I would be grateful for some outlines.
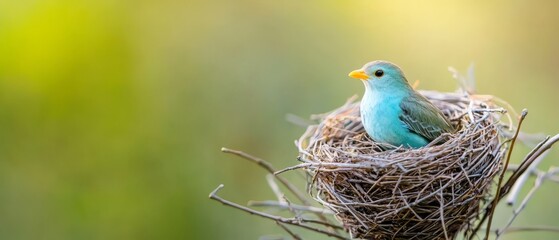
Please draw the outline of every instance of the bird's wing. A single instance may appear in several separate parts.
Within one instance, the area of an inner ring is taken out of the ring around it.
[[[400,105],[402,112],[399,118],[409,130],[431,141],[433,140],[443,133],[452,132],[453,128],[451,124],[437,108],[424,97],[418,94],[413,94],[403,99]]]

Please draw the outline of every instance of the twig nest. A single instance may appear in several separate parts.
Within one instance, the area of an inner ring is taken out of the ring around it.
[[[366,239],[453,239],[461,230],[467,235],[471,234],[473,222],[490,198],[492,181],[500,170],[505,148],[503,146],[504,139],[500,133],[505,126],[500,120],[505,111],[494,106],[489,100],[462,94],[429,92],[423,94],[446,115],[459,130],[453,134],[440,137],[427,146],[417,149],[393,148],[387,151],[387,146],[372,141],[365,132],[360,121],[359,104],[351,101],[330,113],[319,116],[320,123],[309,127],[298,143],[302,164],[312,177],[309,190],[313,197],[323,205],[335,212],[337,218],[352,237]]]

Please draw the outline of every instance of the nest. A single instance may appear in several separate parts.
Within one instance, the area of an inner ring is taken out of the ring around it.
[[[297,143],[300,154],[299,159],[304,162],[306,170],[312,176],[309,181],[309,191],[314,199],[332,211],[352,238],[373,239],[454,239],[461,230],[467,235],[472,233],[472,226],[483,208],[490,199],[494,177],[500,172],[505,149],[502,134],[505,125],[501,120],[504,111],[498,108],[488,100],[480,99],[464,94],[452,93],[420,92],[425,96],[446,115],[459,131],[449,135],[443,135],[425,147],[417,149],[389,148],[385,145],[372,141],[365,132],[360,121],[359,104],[351,101],[330,113],[319,116],[320,123],[309,127],[306,132]]]

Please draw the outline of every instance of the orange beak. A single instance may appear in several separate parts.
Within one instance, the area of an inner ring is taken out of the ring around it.
[[[350,72],[348,76],[354,78],[362,80],[366,80],[370,78],[369,77],[363,70],[359,69],[360,70],[355,70],[351,72]]]

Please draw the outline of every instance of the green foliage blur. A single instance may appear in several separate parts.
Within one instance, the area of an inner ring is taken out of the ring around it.
[[[384,59],[398,63],[411,81],[420,80],[420,88],[454,92],[457,85],[446,68],[452,65],[463,72],[474,61],[478,93],[496,95],[506,100],[519,111],[524,107],[530,110],[524,130],[528,132],[558,133],[559,71],[559,1],[437,1],[321,0],[299,1],[240,0],[236,1],[202,0],[117,1],[105,0],[18,0],[0,2],[0,239],[257,239],[261,236],[284,234],[275,224],[208,200],[208,195],[220,182],[225,184],[220,196],[240,203],[275,198],[264,181],[265,172],[246,161],[219,152],[222,146],[243,150],[266,159],[279,168],[295,165],[297,152],[292,142],[305,130],[286,121],[286,115],[291,113],[303,117],[333,109],[355,94],[363,94],[363,84],[347,77],[347,73],[371,60]],[[551,183],[545,185],[515,224],[519,226],[548,225],[559,226],[559,207],[556,203],[557,185]],[[506,239],[557,239],[557,235],[550,233],[514,233]],[[498,211],[497,226],[502,226],[512,209],[504,208]],[[541,167],[557,164],[558,154],[555,150]],[[527,149],[518,148],[516,162]]]

